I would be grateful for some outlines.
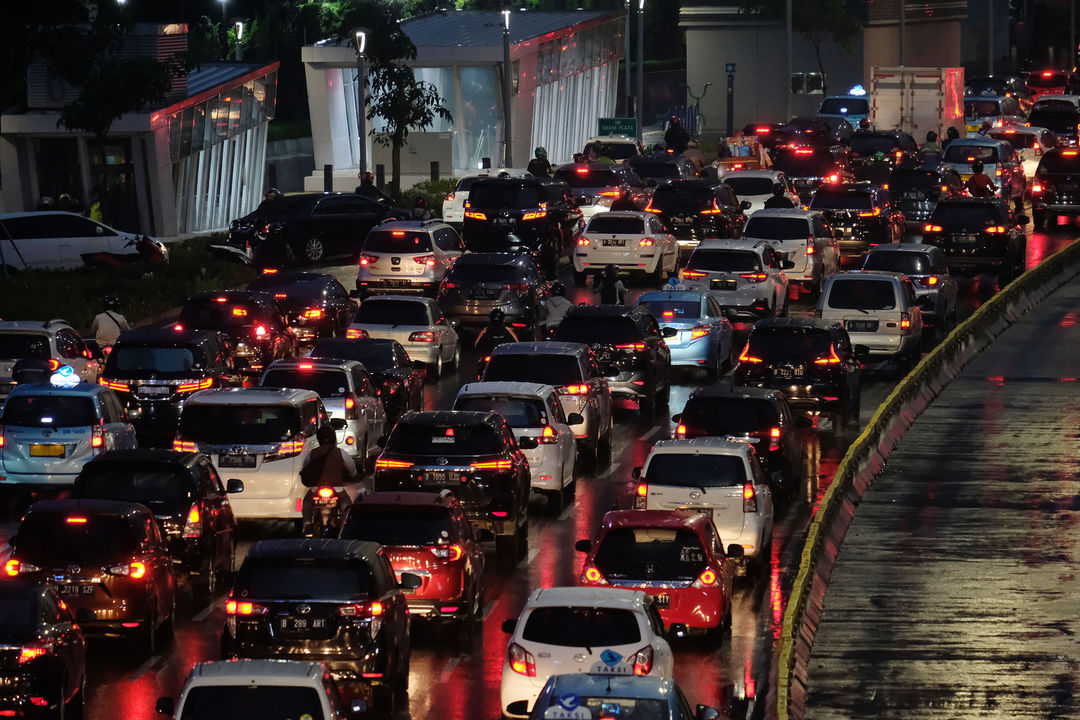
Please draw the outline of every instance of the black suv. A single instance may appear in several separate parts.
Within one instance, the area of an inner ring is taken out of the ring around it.
[[[1032,217],[1035,229],[1041,229],[1054,219],[1055,213],[1072,214],[1080,214],[1080,149],[1055,149],[1047,152],[1039,162],[1031,187]]]
[[[847,184],[853,182],[855,178],[847,152],[841,145],[828,147],[811,145],[789,145],[777,147],[773,152],[773,169],[785,173],[791,180],[802,202],[807,203],[817,189],[823,185]]]
[[[115,391],[124,403],[140,444],[170,447],[175,434],[181,405],[184,399],[199,390],[230,385],[235,381],[227,341],[215,331],[179,330],[148,327],[122,332],[106,361],[100,382]]]
[[[472,252],[527,252],[549,277],[553,277],[559,259],[565,250],[575,243],[583,227],[582,216],[567,184],[547,178],[501,176],[480,180],[473,185],[464,209],[463,238],[467,249]]]
[[[494,412],[436,411],[432,412],[410,412],[401,417],[385,442],[385,450],[376,462],[374,485],[376,490],[395,490],[440,492],[447,488],[462,502],[466,515],[476,531],[488,530],[495,535],[498,560],[506,567],[511,567],[527,554],[528,528],[528,503],[531,487],[531,476],[527,460],[520,448],[531,449],[539,446],[535,438],[523,438],[518,442],[504,417]]]
[[[1024,271],[1026,259],[1026,239],[1022,226],[1028,223],[1026,215],[1015,219],[1001,198],[987,199],[969,199],[940,202],[924,227],[923,243],[939,246],[945,255],[951,274],[959,274],[963,271],[982,271],[997,275],[1002,286]]]
[[[613,396],[638,401],[642,415],[649,419],[653,417],[658,406],[667,406],[670,392],[670,351],[663,337],[674,337],[678,332],[673,328],[660,328],[657,322],[644,306],[631,307],[624,305],[580,305],[570,308],[555,331],[554,341],[584,343],[592,349]]]
[[[797,410],[831,413],[835,431],[841,431],[850,420],[858,421],[860,406],[860,358],[865,357],[864,348],[853,348],[847,332],[840,322],[809,318],[771,318],[756,323],[740,356],[734,374],[735,381],[743,385],[773,389],[783,392],[790,406]]]
[[[669,180],[694,178],[696,174],[693,164],[683,155],[669,155],[665,153],[658,153],[652,155],[631,157],[627,163],[647,186],[655,186]]]
[[[475,331],[488,324],[490,312],[497,307],[504,311],[507,323],[521,339],[534,339],[539,327],[546,319],[546,301],[550,293],[550,287],[531,258],[525,254],[495,253],[467,253],[457,260],[440,285],[438,296],[438,304],[448,319],[458,321],[463,328]]]
[[[872,246],[902,242],[905,228],[905,217],[892,200],[888,190],[870,185],[860,184],[856,185],[831,185],[819,187],[808,208],[822,212],[834,230],[839,233],[838,241],[842,261],[854,261],[860,259]]]
[[[912,161],[918,156],[918,146],[912,136],[900,130],[877,131],[873,130],[860,130],[855,132],[851,139],[851,155],[854,174],[858,180],[873,179],[867,175],[875,163],[875,155],[879,152],[883,153],[887,168],[891,169],[900,164]]]
[[[425,371],[414,366],[406,351],[396,340],[371,338],[355,339],[321,339],[308,354],[312,358],[354,360],[362,363],[369,373],[378,395],[383,402],[389,428],[406,410],[423,410]]]
[[[333,275],[295,271],[287,271],[263,275],[251,282],[246,289],[272,295],[285,315],[286,321],[301,343],[311,344],[323,337],[343,336],[359,305]]]
[[[561,166],[554,172],[554,178],[565,183],[570,188],[579,207],[603,204],[603,200],[607,199],[608,203],[619,196],[624,187],[629,188],[633,198],[640,208],[646,199],[644,183],[634,170],[626,164],[588,163],[570,163]]]
[[[1035,107],[1028,116],[1028,126],[1033,127],[1041,127],[1051,131],[1054,135],[1059,145],[1076,145],[1080,131],[1080,109],[1073,107],[1057,107],[1053,108]]]
[[[657,187],[646,211],[658,214],[665,226],[676,238],[681,249],[693,249],[702,239],[733,238],[738,236],[746,220],[743,210],[750,208],[749,200],[740,203],[733,189],[724,184],[705,180],[686,179],[669,181]]]
[[[921,235],[923,226],[939,201],[966,196],[963,180],[954,168],[943,163],[923,164],[906,163],[893,169],[888,181],[890,195],[904,216],[906,223],[906,230]]]
[[[220,332],[228,338],[233,367],[237,372],[257,375],[274,360],[296,357],[298,342],[296,335],[289,326],[280,307],[272,296],[261,292],[231,290],[196,294],[186,301],[181,310],[178,323],[173,328],[177,330],[212,330]]]

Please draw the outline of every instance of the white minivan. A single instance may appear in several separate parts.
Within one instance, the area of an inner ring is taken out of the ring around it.
[[[140,235],[124,232],[74,213],[59,211],[41,211],[0,214],[0,248],[3,252],[3,264],[15,269],[66,269],[83,265],[82,254],[105,252],[119,254],[135,254],[135,243]]]
[[[882,359],[894,359],[903,367],[909,367],[919,360],[923,326],[922,315],[912,280],[903,274],[894,272],[857,270],[831,276],[827,280],[815,313],[816,317],[843,322],[853,345],[867,346],[870,356]]]

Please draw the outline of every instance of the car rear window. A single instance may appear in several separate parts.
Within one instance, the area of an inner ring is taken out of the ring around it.
[[[353,323],[379,325],[429,326],[430,321],[428,311],[425,305],[419,302],[372,299],[361,304],[353,319]]]
[[[732,188],[738,197],[772,195],[775,184],[773,180],[767,177],[740,177],[737,172],[723,177],[722,182]]]
[[[493,355],[484,372],[483,381],[514,381],[533,382],[556,386],[581,384],[584,380],[577,358],[570,355],[548,354],[529,355],[513,353],[502,355]]]
[[[503,396],[476,395],[459,397],[456,401],[453,409],[463,411],[493,411],[503,416],[511,427],[524,428],[534,428],[548,425],[550,421],[545,410],[543,401],[538,398],[520,398]]]
[[[554,175],[555,179],[565,182],[571,188],[615,187],[622,183],[622,178],[610,169],[606,169],[601,166],[570,166],[558,169]]]
[[[897,168],[891,173],[889,181],[889,190],[892,195],[902,197],[904,192],[909,190],[920,191],[924,193],[932,193],[936,198],[944,179],[937,173],[925,170],[902,168]]]
[[[495,182],[477,182],[472,189],[468,200],[470,206],[492,208],[530,208],[539,206],[541,202],[539,188],[534,186],[524,186]]]
[[[1040,162],[1036,172],[1040,175],[1051,174],[1076,174],[1080,173],[1080,152],[1074,151],[1065,151],[1071,153],[1067,155],[1060,151],[1056,151],[1045,154]]]
[[[660,582],[693,582],[706,567],[707,557],[701,541],[696,533],[683,529],[635,527],[612,529],[603,535],[594,559],[596,567],[609,581],[630,580]]]
[[[249,326],[256,322],[266,322],[269,318],[267,312],[257,304],[246,300],[205,298],[189,299],[182,308],[179,321],[182,326],[193,328],[232,328]]]
[[[637,148],[635,144],[627,142],[612,142],[594,141],[592,144],[593,148],[597,150],[599,156],[605,156],[613,160],[622,160],[637,156]]]
[[[1026,82],[1029,87],[1045,88],[1064,87],[1067,81],[1067,77],[1064,73],[1058,72],[1043,72],[1041,73],[1032,73],[1027,77]]]
[[[523,283],[527,282],[523,276],[522,271],[517,267],[505,265],[488,265],[476,263],[463,263],[459,261],[451,268],[446,277],[447,282],[460,283],[476,283],[499,284],[505,285]]]
[[[370,232],[363,246],[363,252],[403,253],[416,252],[432,252],[431,238],[430,233],[405,230],[378,230]]]
[[[1029,149],[1036,146],[1036,136],[1030,133],[1004,132],[998,133],[990,133],[990,137],[995,139],[1007,141],[1015,150]]]
[[[491,455],[500,453],[504,449],[501,435],[493,428],[485,424],[469,425],[438,425],[407,423],[399,423],[393,429],[386,443],[386,449],[393,452],[409,454],[456,456]]]
[[[287,388],[310,390],[324,398],[345,396],[349,391],[349,386],[347,374],[343,369],[333,369],[271,368],[262,379],[260,385],[264,387]]]
[[[681,183],[673,183],[658,187],[651,202],[652,208],[667,213],[695,213],[708,208],[712,205],[714,198],[712,188],[695,185],[685,185]]]
[[[1041,109],[1032,111],[1029,117],[1028,121],[1032,127],[1041,127],[1058,133],[1076,133],[1078,123],[1080,123],[1080,111],[1075,109],[1071,110],[1064,109],[1060,110]]]
[[[196,404],[188,403],[181,412],[179,431],[186,440],[218,444],[246,444],[255,445],[281,443],[300,433],[300,417],[298,408],[288,405],[243,405],[221,404]]]
[[[0,358],[9,359],[48,359],[50,355],[49,342],[46,336],[39,334],[5,333],[0,333]]]
[[[762,328],[751,332],[747,354],[759,358],[767,362],[808,362],[828,355],[832,342],[830,335],[827,331],[805,328]],[[769,424],[768,419],[763,425]],[[774,410],[770,415],[775,416]]]
[[[349,600],[367,595],[373,584],[371,570],[367,564],[358,560],[314,558],[256,558],[245,559],[235,582],[235,592],[238,596],[262,600],[293,600],[320,599]]]
[[[931,269],[929,260],[925,254],[916,252],[873,252],[869,253],[864,263],[863,269],[870,270],[889,271],[902,273],[910,275],[920,275],[930,273]]]
[[[318,692],[312,687],[273,685],[258,685],[245,681],[234,685],[202,685],[191,688],[186,695],[180,720],[229,720],[242,717],[258,718],[262,720],[290,720],[297,718],[316,720],[325,720]]]
[[[839,309],[868,310],[890,310],[895,309],[897,302],[893,282],[886,280],[876,280],[861,278],[837,279],[832,285],[828,295],[827,303],[830,308]]]
[[[661,162],[653,161],[635,162],[631,161],[631,166],[641,179],[654,179],[659,180],[677,178],[682,176],[678,166],[671,162]]]
[[[930,217],[930,223],[941,225],[947,229],[964,228],[975,228],[980,229],[991,224],[998,224],[1005,221],[1003,209],[998,205],[989,203],[939,203]]]
[[[51,395],[15,395],[8,398],[0,420],[4,425],[43,428],[76,427],[88,426],[97,424],[98,419],[93,399],[85,396]]]
[[[712,272],[754,272],[761,269],[760,258],[756,252],[744,250],[709,249],[697,249],[692,254],[687,263],[687,269]]]
[[[637,617],[632,611],[618,608],[596,607],[536,607],[528,614],[522,634],[524,640],[549,645],[565,647],[584,647],[597,648],[641,642],[641,635]]]
[[[191,499],[190,491],[192,480],[188,471],[177,467],[149,464],[145,465],[130,463],[91,462],[85,465],[76,481],[76,493],[78,497],[135,502],[149,507],[156,512],[174,512],[174,508],[187,510],[187,504]]]
[[[597,316],[572,314],[565,317],[556,329],[554,339],[560,341],[590,344],[611,344],[636,343],[642,339],[642,334],[631,318],[622,316]]]
[[[80,512],[78,508],[73,507],[70,512],[29,513],[20,526],[15,540],[16,556],[23,562],[46,568],[65,566],[71,564],[94,565],[126,558],[138,549],[141,539],[129,522],[121,517]]]
[[[819,110],[820,114],[836,115],[841,114],[869,114],[869,104],[867,100],[863,99],[830,98],[823,101]]]
[[[996,116],[1000,114],[1000,106],[998,102],[993,100],[965,100],[965,116],[969,118],[975,118],[991,116]]]
[[[769,216],[760,216],[756,214],[750,217],[745,228],[744,235],[752,238],[773,240],[806,239],[812,235],[808,221],[803,218],[796,218]]]
[[[872,156],[878,152],[888,153],[896,149],[898,145],[896,137],[891,135],[880,135],[862,134],[856,133],[851,140],[851,147],[854,153],[863,156]]]
[[[412,507],[359,504],[350,507],[340,538],[375,542],[385,546],[414,546],[435,545],[446,541],[450,536],[451,525],[448,511],[441,507]]]
[[[313,358],[331,358],[361,362],[371,373],[395,366],[394,359],[393,345],[389,342],[377,340],[371,341],[362,339],[354,340],[327,338],[318,341],[308,355]]]
[[[12,641],[11,630],[22,631],[36,623],[38,612],[36,599],[27,593],[0,595],[0,642]]]
[[[819,191],[815,195],[810,205],[811,209],[835,209],[868,210],[873,208],[873,197],[868,193],[855,191],[839,192]]]
[[[684,408],[680,423],[711,436],[740,436],[777,426],[779,422],[778,409],[770,400],[735,397],[729,398],[706,397],[702,398],[690,398]]]
[[[627,216],[611,216],[604,212],[590,220],[586,233],[607,234],[620,234],[639,235],[643,233],[643,220],[637,217]]]
[[[992,146],[963,145],[953,141],[945,150],[944,161],[948,163],[969,164],[979,161],[995,165],[999,160],[997,148]]]
[[[727,487],[742,486],[746,479],[744,460],[739,455],[675,453],[656,453],[649,460],[643,476],[650,484],[683,487]]]
[[[107,377],[130,377],[146,374],[181,376],[191,371],[194,367],[205,365],[206,360],[201,348],[196,346],[131,345],[123,343],[117,345],[109,355],[104,372]]]
[[[1069,100],[1059,99],[1050,99],[1040,98],[1034,105],[1033,110],[1073,110],[1077,108],[1077,104]]]
[[[660,322],[696,319],[700,317],[700,301],[653,300],[639,303],[647,308],[650,314]]]
[[[828,151],[809,148],[777,148],[773,166],[774,170],[785,172],[790,177],[822,177],[835,170],[835,164],[831,155]]]

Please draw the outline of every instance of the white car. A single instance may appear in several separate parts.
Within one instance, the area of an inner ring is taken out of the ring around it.
[[[460,365],[461,344],[455,325],[445,317],[437,302],[433,298],[424,297],[392,295],[374,296],[362,303],[346,331],[346,338],[379,338],[396,340],[404,347],[411,360],[422,363],[430,369],[433,377],[441,377],[444,367],[456,369]]]
[[[454,402],[453,410],[498,412],[507,420],[516,438],[533,437],[539,442],[536,448],[523,450],[530,467],[532,490],[546,496],[554,513],[558,514],[571,499],[574,488],[574,463],[576,452],[576,444],[570,420],[580,420],[573,425],[580,425],[585,421],[576,413],[571,419],[565,416],[556,389],[552,386],[535,383],[498,381],[469,383],[461,387]]]
[[[66,269],[84,265],[83,254],[104,253],[137,256],[136,246],[147,241],[140,241],[140,234],[121,231],[78,214],[64,211],[35,211],[0,214],[0,247],[6,264],[16,270],[31,269]],[[147,238],[151,246],[168,258],[168,250],[159,241]]]
[[[503,621],[503,630],[511,635],[502,669],[501,706],[504,717],[526,717],[550,676],[567,673],[626,674],[626,666],[630,665],[634,675],[671,677],[673,670],[673,653],[668,642],[663,636],[663,623],[651,597],[642,591],[614,588],[558,587],[536,590],[529,598],[519,617]]]
[[[465,204],[468,199],[473,184],[480,179],[491,178],[497,178],[500,174],[505,173],[512,177],[525,177],[530,175],[525,169],[503,168],[493,168],[467,173],[460,178],[454,191],[444,198],[441,213],[443,221],[450,225],[456,230],[460,232],[463,226]]]
[[[645,155],[644,148],[640,140],[635,136],[619,134],[590,137],[585,144],[586,149],[591,146],[597,149],[598,155],[602,157],[606,156],[617,163],[624,162],[632,157]]]
[[[635,493],[635,507],[642,509],[672,510],[685,509],[710,513],[725,548],[732,544],[742,545],[745,559],[768,560],[774,517],[773,499],[765,474],[751,442],[717,437],[697,437],[689,439],[661,440],[654,445],[643,467],[635,470],[638,481]]]
[[[774,196],[774,188],[778,183],[784,189],[783,196],[792,202],[794,207],[802,207],[799,197],[790,181],[784,172],[773,170],[735,170],[720,174],[718,180],[733,189],[740,201],[749,201],[752,205],[744,211],[748,215],[754,212],[764,209],[764,203]]]
[[[746,240],[708,240],[702,242],[692,253],[680,275],[680,282],[688,289],[709,291],[722,307],[733,309],[736,320],[751,321],[766,317],[786,314],[789,283],[784,267],[794,267],[793,263],[777,252],[769,242]]]
[[[659,219],[646,212],[610,211],[592,217],[574,249],[573,261],[575,284],[584,285],[587,274],[602,274],[607,265],[614,265],[620,274],[644,274],[656,284],[661,282],[666,274],[672,274],[676,271],[679,251],[676,238],[665,229]]]
[[[1044,128],[1020,126],[1016,127],[997,128],[989,133],[991,138],[1008,141],[1019,157],[1024,170],[1025,175],[1029,180],[1033,178],[1043,154],[1058,146],[1055,137],[1050,130]]]
[[[842,321],[853,345],[867,347],[870,355],[886,359],[894,358],[904,366],[913,365],[919,358],[923,327],[922,314],[912,280],[903,274],[894,272],[857,270],[833,275],[827,280],[815,314],[823,319]]]
[[[783,253],[795,265],[785,270],[785,274],[791,283],[799,285],[806,291],[815,296],[820,293],[825,277],[840,271],[841,256],[839,243],[822,212],[797,209],[766,209],[757,211],[748,218],[743,233],[747,240],[766,241],[779,253]]]

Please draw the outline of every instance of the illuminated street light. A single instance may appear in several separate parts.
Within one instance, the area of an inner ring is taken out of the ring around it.
[[[367,32],[365,28],[357,28],[353,31],[354,39],[354,49],[356,53],[358,97],[357,121],[359,145],[358,150],[358,172],[362,173],[367,170],[366,113],[366,60],[365,53]]]

